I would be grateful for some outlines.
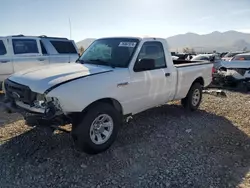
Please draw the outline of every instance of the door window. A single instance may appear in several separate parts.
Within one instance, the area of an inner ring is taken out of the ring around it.
[[[41,48],[42,52],[43,55],[47,55],[48,54],[47,51],[44,46],[42,41],[40,41]]]
[[[12,42],[13,46],[14,54],[24,54],[35,53],[39,53],[38,50],[37,41],[34,39],[13,39]]]
[[[0,55],[5,55],[7,52],[4,44],[2,40],[0,40]]]
[[[166,68],[167,67],[166,64],[165,56],[163,47],[161,42],[145,42],[142,47],[139,53],[136,63],[139,63],[141,59],[149,59],[154,60],[154,69]]]
[[[59,54],[76,54],[77,52],[77,51],[75,47],[71,41],[60,41],[52,40],[50,41],[51,43]]]

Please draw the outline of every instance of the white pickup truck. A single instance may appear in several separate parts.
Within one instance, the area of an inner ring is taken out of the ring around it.
[[[20,109],[39,114],[51,120],[60,117],[67,117],[72,124],[72,136],[76,146],[85,152],[93,154],[101,152],[109,148],[116,138],[120,125],[124,117],[128,117],[151,108],[173,100],[182,100],[182,105],[189,110],[195,110],[199,107],[202,97],[202,88],[210,84],[212,77],[212,70],[213,64],[209,62],[202,62],[176,61],[173,63],[166,40],[158,38],[120,38],[104,38],[94,41],[88,49],[83,54],[76,63],[50,65],[31,69],[16,73],[7,79],[4,83],[4,90],[6,94],[7,100]]]

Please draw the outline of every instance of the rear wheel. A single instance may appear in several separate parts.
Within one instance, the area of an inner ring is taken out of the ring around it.
[[[194,83],[191,87],[187,95],[184,99],[181,100],[182,105],[188,110],[194,111],[197,110],[201,102],[202,98],[202,87],[200,83]]]
[[[89,154],[96,154],[104,151],[108,149],[116,139],[121,122],[120,114],[114,107],[108,104],[104,103],[99,103],[88,110],[86,114],[83,117],[79,124],[75,126],[73,126],[72,135],[75,145],[78,149],[85,152]]]

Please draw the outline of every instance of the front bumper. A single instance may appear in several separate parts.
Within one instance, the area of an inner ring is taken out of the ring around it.
[[[70,119],[62,113],[58,113],[52,106],[49,112],[48,108],[47,110],[46,110],[29,107],[29,111],[27,107],[28,106],[23,106],[21,105],[26,105],[19,102],[15,102],[14,100],[8,99],[6,98],[0,105],[6,113],[18,113],[22,115],[26,121],[27,125],[32,126],[39,126],[37,125],[44,126],[52,126],[50,127],[61,126],[70,123]]]
[[[45,109],[32,107],[28,105],[18,101],[15,102],[16,106],[18,106],[20,108],[25,110],[26,111],[33,112],[31,113],[45,114]]]
[[[35,124],[41,124],[36,122],[45,122],[46,125],[54,125],[59,123],[60,125],[64,124],[67,119],[57,102],[57,101],[53,100],[47,101],[45,105],[44,106],[37,103],[37,93],[31,91],[29,87],[24,85],[19,84],[9,80],[4,81],[6,91],[5,94],[5,98],[4,102],[2,102],[0,106],[7,112],[10,113],[18,113],[22,115],[26,121],[31,122]]]
[[[218,73],[214,73],[213,76],[213,80],[212,82],[216,84],[223,84],[227,85],[238,84],[244,82],[248,83],[250,80],[250,78],[238,79],[237,79],[234,77],[230,75],[225,75]]]

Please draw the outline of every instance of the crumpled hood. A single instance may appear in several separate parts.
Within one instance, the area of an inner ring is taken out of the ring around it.
[[[54,64],[27,69],[16,73],[9,77],[9,81],[10,80],[23,85],[29,86],[32,91],[39,93],[43,93],[49,88],[61,83],[76,79],[77,78],[87,76],[112,70],[113,69],[105,66],[100,66],[88,64],[72,63],[64,63],[62,64]]]
[[[250,68],[250,61],[221,61],[221,67],[230,68]]]

